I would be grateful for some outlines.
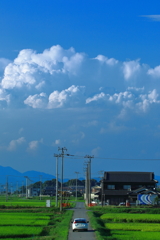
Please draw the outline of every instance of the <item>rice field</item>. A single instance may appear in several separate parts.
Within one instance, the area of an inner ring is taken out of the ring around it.
[[[101,217],[102,220],[106,221],[109,220],[107,221],[122,222],[138,222],[153,223],[151,222],[156,223],[160,223],[160,214],[140,214],[136,213],[138,214],[129,213],[125,214],[127,213],[117,213],[119,214],[114,213],[110,214],[112,213],[106,213],[108,214],[103,214]]]
[[[40,201],[39,199],[35,200],[31,199],[25,199],[20,201],[17,199],[12,199],[7,202],[0,201],[0,239],[7,240],[19,240],[24,239],[28,240],[32,239],[37,240],[44,239],[51,240],[66,240],[68,234],[69,226],[73,212],[74,211],[70,211],[64,210],[61,212],[59,212],[59,208],[53,207],[49,207],[51,208],[46,207],[46,200]]]
[[[95,232],[98,240],[138,240],[151,239],[156,240],[160,239],[160,219],[159,208],[156,209],[152,208],[154,209],[143,208],[143,213],[141,213],[141,209],[136,208],[132,208],[128,209],[128,213],[127,213],[125,208],[124,207],[124,212],[119,212],[118,213],[119,209],[105,208],[107,209],[100,209],[100,211],[96,211],[90,212],[89,213],[91,220],[92,227],[97,230]],[[122,208],[121,211],[123,211]]]

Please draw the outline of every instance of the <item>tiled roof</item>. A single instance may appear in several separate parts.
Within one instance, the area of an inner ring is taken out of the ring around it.
[[[126,182],[130,183],[135,182],[133,183],[138,182],[144,182],[142,183],[148,182],[146,183],[150,182],[151,184],[151,182],[155,183],[154,177],[154,173],[152,172],[105,172],[104,175],[104,181],[107,182]]]

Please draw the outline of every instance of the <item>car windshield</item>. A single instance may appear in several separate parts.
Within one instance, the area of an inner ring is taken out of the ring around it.
[[[73,222],[76,223],[86,223],[86,220],[84,219],[77,219]]]

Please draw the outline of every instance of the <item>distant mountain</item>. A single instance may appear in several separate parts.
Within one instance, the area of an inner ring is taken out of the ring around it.
[[[8,183],[14,185],[18,184],[20,187],[20,185],[24,185],[26,180],[25,181],[25,176],[26,176],[33,182],[37,182],[41,180],[43,182],[49,180],[51,180],[57,178],[53,175],[44,173],[45,172],[31,171],[27,171],[23,173],[20,172],[10,167],[6,167],[0,166],[0,185],[5,185],[8,177]],[[68,181],[70,179],[63,179],[63,181],[64,183]],[[61,181],[61,178],[59,178],[59,181]]]
[[[26,176],[30,178],[34,178],[35,178],[35,180],[36,181],[40,181],[40,179],[43,181],[54,179],[55,179],[55,176],[49,174],[43,173],[45,172],[32,171],[28,171],[23,173],[22,172],[22,176]],[[34,179],[32,179],[33,181]]]
[[[55,177],[55,176],[41,172],[35,171],[29,171],[22,173],[10,167],[6,167],[0,166],[0,185],[5,185],[8,177],[8,183],[17,184],[21,185],[23,181],[24,183],[25,181],[25,176],[27,176],[31,181],[35,182],[40,181],[40,178],[44,183],[44,181],[54,179]]]

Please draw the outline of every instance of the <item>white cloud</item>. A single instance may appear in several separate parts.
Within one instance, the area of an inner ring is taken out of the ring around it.
[[[124,107],[124,109],[130,109],[135,110],[135,112],[141,111],[146,112],[153,103],[158,104],[160,104],[160,100],[158,100],[158,98],[159,94],[158,94],[156,89],[152,89],[154,90],[147,92],[149,93],[144,93],[144,88],[136,88],[132,87],[127,90],[128,91],[116,93],[112,95],[108,94],[97,94],[91,98],[87,99],[86,102],[86,103],[90,103],[93,101],[99,101],[99,99],[103,99],[104,100],[106,104],[110,102],[115,104],[115,105],[119,104],[122,108],[121,113],[119,116],[120,118],[126,114],[126,111],[122,111]],[[137,93],[140,92],[140,94]]]
[[[150,19],[154,21],[160,21],[160,15],[143,15],[140,17],[145,17]]]
[[[56,141],[55,139],[55,144],[58,145],[59,145],[61,141],[59,140],[61,139],[57,139]]]
[[[157,99],[159,95],[158,96],[157,92],[155,88],[152,92],[151,90],[148,94],[141,94],[140,97],[142,101],[137,103],[136,105],[141,109],[139,110],[143,110],[145,112],[147,111],[151,104],[155,103],[160,104],[160,100],[157,100]]]
[[[34,51],[30,49],[25,49],[21,51],[18,56],[13,62],[14,63],[9,63],[6,67],[4,72],[4,76],[0,85],[5,89],[21,88],[23,85],[28,87],[37,83],[38,88],[39,84],[37,81],[36,74],[39,72],[44,73],[48,73],[52,75],[55,73],[59,74],[60,73],[65,74],[63,73],[75,74],[79,68],[84,58],[84,54],[79,53],[75,53],[75,51],[72,47],[68,50],[64,50],[61,46],[57,45],[43,51],[43,53],[39,54]]]
[[[11,98],[10,94],[7,94],[5,90],[0,88],[0,101],[4,101],[8,103],[10,102],[10,96]]]
[[[140,108],[146,111],[152,104],[150,93],[154,88],[158,94],[160,90],[160,83],[152,79],[160,77],[160,65],[152,69],[148,65],[140,64],[140,60],[135,60],[122,62],[112,58],[102,55],[90,59],[84,53],[78,53],[72,48],[66,50],[58,45],[45,50],[41,53],[37,53],[33,50],[29,49],[22,50],[14,61],[8,64],[5,69],[3,78],[1,82],[0,95],[1,108],[6,106],[6,102],[8,108],[17,107],[23,107],[22,103],[36,109],[51,109],[65,107],[73,107],[78,106],[83,107],[87,107],[87,104],[94,104],[99,103],[114,104],[119,106],[126,109],[138,109]],[[157,98],[155,103],[159,103]],[[6,59],[6,64],[8,63]]]
[[[87,104],[93,101],[99,101],[97,100],[102,99],[106,96],[105,95],[102,91],[100,94],[96,94],[95,96],[91,98],[87,98],[86,100],[86,104]]]
[[[99,62],[106,63],[108,65],[112,66],[118,63],[118,60],[114,59],[115,58],[110,58],[110,59],[102,55],[98,55],[95,59],[101,61]]]
[[[140,91],[144,91],[144,87],[140,88],[134,87],[128,87],[127,90],[135,91],[139,92]]]
[[[115,94],[111,96],[108,94],[106,95],[109,97],[109,101],[114,101],[116,103],[122,103],[122,102],[127,100],[130,99],[128,100],[132,99],[132,95],[131,92],[125,91],[126,92],[115,93]]]
[[[29,145],[28,149],[31,150],[36,150],[38,147],[38,143],[40,142],[36,141],[31,141],[29,144]]]
[[[149,69],[147,73],[152,76],[156,78],[159,78],[160,76],[160,66],[157,66],[153,69]]]
[[[30,95],[24,102],[25,104],[30,106],[34,108],[47,108],[49,109],[58,108],[62,107],[67,100],[76,94],[81,90],[85,88],[82,86],[77,86],[73,85],[67,89],[60,91],[62,92],[56,91],[52,92],[49,96],[48,98],[45,93],[37,94],[36,94],[32,96]]]
[[[33,108],[46,108],[47,104],[47,95],[44,93],[39,93],[41,94],[36,94],[32,96],[31,95],[25,100],[24,101],[25,104],[32,107]]]
[[[124,77],[127,81],[128,80],[132,77],[139,71],[140,71],[140,67],[139,60],[135,60],[137,61],[131,61],[123,62],[123,69]]]
[[[39,139],[41,140],[37,140],[29,142],[28,146],[29,144],[28,149],[28,150],[32,151],[37,150],[39,143],[42,143],[43,141],[43,139]]]
[[[22,137],[16,140],[12,140],[7,148],[8,151],[12,151],[16,150],[16,148],[20,145],[25,142],[25,139],[26,138]]]
[[[39,90],[45,85],[45,81],[43,81],[41,82],[34,87],[38,90]]]
[[[92,155],[95,157],[97,157],[99,155],[99,151],[102,149],[99,147],[95,147],[97,148],[92,149],[91,154]]]

